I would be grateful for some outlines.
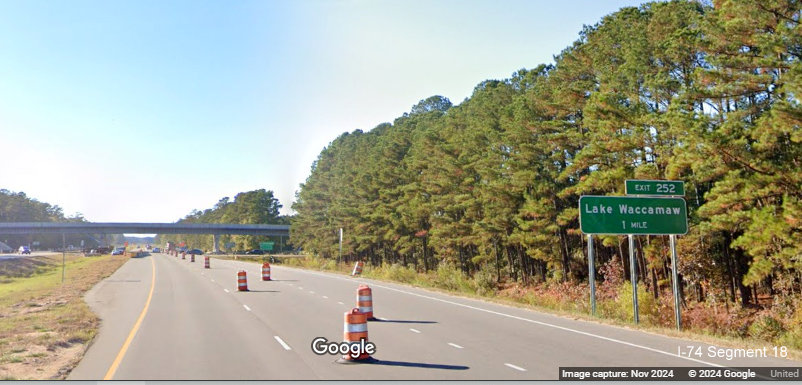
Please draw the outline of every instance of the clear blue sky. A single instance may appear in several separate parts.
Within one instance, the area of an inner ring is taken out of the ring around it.
[[[421,99],[434,95],[444,95],[457,104],[469,96],[476,84],[486,79],[506,79],[516,70],[553,62],[553,56],[577,39],[583,24],[595,24],[603,16],[639,1],[514,1],[510,0],[464,1],[357,0],[345,1],[201,1],[151,0],[74,1],[0,0],[0,188],[23,192],[39,200],[61,206],[67,214],[81,213],[91,221],[173,222],[195,209],[211,208],[221,197],[260,188],[273,189],[288,214],[296,192],[322,148],[343,132],[371,128],[400,116]]]

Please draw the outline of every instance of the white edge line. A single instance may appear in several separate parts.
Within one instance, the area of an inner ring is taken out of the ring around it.
[[[463,347],[459,345],[452,343],[448,342],[450,343],[447,344],[458,349],[463,349]]]
[[[274,336],[274,337],[282,346],[285,350],[291,350],[291,347],[287,344],[278,336]]]
[[[419,333],[419,334],[422,332],[416,329],[410,328],[409,330],[415,333]]]
[[[527,370],[523,368],[517,366],[509,363],[505,363],[504,365],[519,371],[526,372]]]
[[[529,319],[517,316],[486,309],[425,295],[419,294],[381,285],[371,282],[372,287],[378,287],[406,294],[450,304],[471,309],[527,322],[579,334],[645,350],[669,356],[699,363],[710,366],[723,368],[727,366],[704,361],[690,357],[683,356],[653,348],[595,334],[548,323]],[[312,272],[301,269],[296,269],[304,273],[347,281],[353,281],[352,279],[342,278],[334,276]]]
[[[243,306],[247,311],[251,311],[251,307],[250,309],[247,305],[243,304]]]

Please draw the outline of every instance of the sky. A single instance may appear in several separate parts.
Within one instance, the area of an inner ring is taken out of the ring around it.
[[[583,25],[592,25],[624,6],[637,6],[641,1],[433,0],[300,0],[218,1],[190,0],[80,1],[0,0],[0,187],[61,207],[67,215],[79,214],[94,222],[173,222],[196,210],[211,208],[219,199],[262,188],[274,191],[286,215],[320,151],[340,134],[358,129],[365,131],[403,115],[417,102],[433,95],[443,95],[458,105],[484,80],[509,78],[516,70],[553,62],[553,57],[577,39]]]

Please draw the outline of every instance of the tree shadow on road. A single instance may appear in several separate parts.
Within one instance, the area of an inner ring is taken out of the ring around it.
[[[456,370],[466,370],[470,368],[467,366],[457,365],[435,364],[415,362],[393,361],[373,359],[365,364],[378,365],[394,366],[405,367],[413,367],[429,369]]]
[[[405,323],[426,324],[433,324],[438,322],[436,321],[427,321],[405,320],[396,320],[384,319],[374,318],[368,320],[371,322],[396,323]]]

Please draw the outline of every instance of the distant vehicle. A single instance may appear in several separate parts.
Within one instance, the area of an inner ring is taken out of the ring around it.
[[[161,248],[155,247],[152,250],[152,252],[156,253],[160,253],[161,252],[160,249]]]
[[[248,251],[244,254],[249,255],[263,255],[264,253],[265,252],[259,249],[254,249],[249,251]]]
[[[19,250],[19,254],[31,254],[31,251],[28,246],[20,246]]]
[[[111,255],[123,255],[125,251],[125,248],[119,247],[115,249],[111,252]]]
[[[204,254],[202,250],[198,249],[190,249],[192,250],[188,250],[187,253],[193,255],[200,255]]]

